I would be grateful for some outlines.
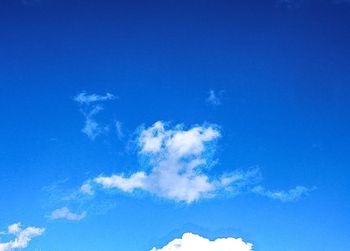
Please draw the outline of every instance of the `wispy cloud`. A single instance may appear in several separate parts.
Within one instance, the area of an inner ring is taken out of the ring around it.
[[[79,221],[86,217],[86,213],[85,211],[79,214],[71,212],[67,207],[63,207],[55,210],[50,214],[50,218],[55,220],[60,219],[64,219],[72,221]]]
[[[87,181],[87,182],[83,184],[80,188],[80,192],[84,194],[90,195],[94,195],[94,191],[92,185],[91,186],[90,181]]]
[[[116,99],[116,96],[110,93],[106,93],[105,95],[91,94],[87,94],[86,92],[82,92],[74,97],[74,101],[75,101],[80,105],[81,111],[85,118],[85,122],[84,126],[81,131],[85,134],[92,140],[93,140],[99,135],[103,133],[108,131],[108,126],[101,126],[94,117],[103,110],[103,106],[100,104],[103,102]]]
[[[222,104],[221,98],[222,100],[222,95],[223,91],[216,92],[213,90],[209,90],[208,96],[206,100],[206,102],[213,106],[217,106]]]
[[[122,139],[124,136],[123,130],[123,126],[121,122],[120,121],[116,121],[115,124],[116,134],[118,138],[118,139]]]
[[[266,197],[270,198],[274,200],[278,200],[284,202],[289,202],[296,201],[303,197],[308,195],[311,191],[315,190],[315,188],[307,188],[303,186],[297,186],[287,191],[277,190],[279,191],[270,191],[261,186],[257,186],[252,189],[253,192]]]
[[[208,251],[253,251],[253,244],[244,242],[241,238],[235,238],[231,237],[225,238],[220,238],[213,240],[208,239],[195,234],[190,233],[186,233],[180,238],[173,240],[165,246],[161,248],[153,248],[149,251],[188,251],[193,250]]]
[[[74,99],[75,101],[81,104],[87,104],[87,105],[92,103],[99,102],[103,101],[117,99],[115,98],[117,97],[110,93],[106,93],[105,95],[92,94],[88,94],[85,92],[80,92]]]
[[[9,251],[26,248],[31,240],[35,237],[39,236],[43,234],[45,230],[44,228],[32,227],[28,227],[24,229],[21,228],[21,223],[17,223],[9,226],[7,231],[6,234],[15,236],[16,237],[12,240],[8,241],[9,242],[0,243],[0,251]]]

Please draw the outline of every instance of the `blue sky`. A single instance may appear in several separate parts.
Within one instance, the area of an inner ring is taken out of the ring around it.
[[[255,251],[349,251],[350,213],[349,187],[350,108],[350,5],[348,1],[316,0],[282,1],[265,0],[209,1],[163,1],[1,0],[0,6],[0,110],[2,117],[0,128],[0,250],[65,251],[89,250],[114,251],[169,250],[175,237],[193,243],[194,248],[210,239],[204,251],[214,251],[219,237],[228,245],[242,245],[233,251],[251,250],[247,243],[252,243]]]

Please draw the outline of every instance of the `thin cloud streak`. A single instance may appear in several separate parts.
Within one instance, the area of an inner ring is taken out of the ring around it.
[[[287,191],[277,190],[279,191],[273,191],[267,190],[263,187],[261,186],[257,186],[252,189],[252,193],[253,192],[262,196],[283,202],[293,202],[298,200],[308,195],[311,191],[315,190],[315,188],[309,188],[302,186],[297,186]]]

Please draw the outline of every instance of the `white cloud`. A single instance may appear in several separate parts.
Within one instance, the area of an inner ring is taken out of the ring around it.
[[[244,242],[242,239],[229,237],[230,238],[219,238],[212,241],[195,234],[189,233],[185,233],[181,238],[175,239],[162,248],[152,248],[151,251],[196,251],[194,250],[203,251],[253,251],[253,245],[249,243]]]
[[[8,242],[0,243],[0,251],[11,251],[17,249],[22,249],[27,247],[32,238],[39,236],[43,234],[45,230],[44,228],[32,227],[28,227],[24,229],[21,228],[21,224],[19,223],[18,223],[8,226],[8,229],[7,234],[16,236],[14,237],[16,238]]]
[[[80,187],[80,192],[84,194],[90,195],[94,195],[94,191],[91,184],[90,185],[90,181],[85,183]]]
[[[86,92],[82,92],[75,96],[74,99],[75,101],[81,104],[91,104],[91,103],[103,101],[117,99],[115,98],[117,97],[110,93],[106,93],[105,95],[91,94],[87,94]]]
[[[147,159],[147,163],[150,168],[149,172],[141,171],[135,173],[129,176],[122,175],[100,176],[94,179],[95,183],[100,184],[105,189],[117,188],[125,192],[132,192],[136,189],[141,189],[162,197],[168,199],[190,203],[203,198],[212,197],[221,189],[233,190],[238,189],[238,185],[249,179],[248,174],[241,173],[227,174],[220,178],[216,179],[212,179],[204,172],[210,165],[210,155],[215,149],[215,140],[220,137],[220,133],[216,125],[210,125],[194,126],[188,129],[181,125],[170,128],[164,122],[158,121],[151,126],[140,131],[138,139],[139,155],[143,158]]]
[[[126,178],[122,176],[117,175],[113,175],[109,177],[107,176],[101,176],[94,179],[96,183],[100,184],[105,188],[107,189],[112,188],[118,188],[123,191],[128,192],[132,192],[134,189],[139,188],[144,188],[145,186],[146,174],[143,172],[137,172],[130,176],[130,177]]]
[[[85,211],[79,214],[74,213],[70,211],[67,207],[62,207],[64,208],[57,209],[55,210],[51,213],[50,218],[55,220],[58,219],[66,219],[72,221],[79,221],[86,217],[86,213]]]
[[[215,106],[221,105],[222,101],[221,103],[221,98],[219,97],[222,93],[222,91],[217,94],[214,90],[210,90],[209,93],[209,95],[206,100],[208,103],[214,106]]]
[[[118,189],[124,192],[131,193],[138,189],[145,191],[160,197],[180,202],[190,203],[205,198],[212,198],[223,193],[228,193],[235,195],[245,192],[253,192],[262,196],[282,201],[290,201],[295,200],[307,194],[311,190],[304,187],[297,187],[286,192],[282,191],[273,192],[267,191],[260,186],[255,186],[261,179],[261,175],[258,168],[251,169],[247,171],[240,171],[236,170],[232,172],[219,175],[211,176],[206,172],[214,167],[215,161],[212,161],[212,156],[216,149],[216,140],[221,136],[218,126],[206,124],[187,128],[182,125],[177,125],[171,128],[169,125],[161,121],[157,121],[151,126],[140,130],[137,137],[138,153],[144,165],[142,170],[137,171],[128,175],[123,174],[101,175],[84,183],[79,192],[92,195],[95,189],[99,187],[103,189]]]
[[[252,189],[253,192],[266,197],[284,202],[290,202],[298,200],[302,197],[307,195],[315,188],[310,189],[302,186],[297,186],[294,188],[287,191],[271,191],[267,190],[261,186],[257,186]]]
[[[81,107],[81,111],[85,118],[84,126],[81,131],[85,134],[92,140],[93,140],[99,135],[107,131],[108,131],[108,126],[102,126],[96,121],[95,116],[103,110],[103,106],[99,103],[106,101],[116,99],[116,98],[113,94],[107,93],[105,95],[91,94],[87,94],[86,92],[82,92],[73,98]]]
[[[86,118],[85,124],[82,130],[82,132],[88,136],[91,140],[93,140],[99,135],[105,131],[106,131],[106,129],[100,126],[94,119],[90,118]]]

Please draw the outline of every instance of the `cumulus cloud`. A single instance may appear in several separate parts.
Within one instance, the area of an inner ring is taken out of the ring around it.
[[[209,90],[209,95],[206,100],[210,105],[217,106],[222,104],[221,99],[222,91],[221,91],[218,93],[217,93],[213,90]]]
[[[79,214],[74,213],[70,211],[67,207],[63,207],[55,210],[51,213],[50,218],[55,220],[60,219],[64,219],[72,221],[79,221],[86,217],[86,213],[85,211]]]
[[[32,227],[28,227],[24,229],[21,228],[21,223],[17,223],[9,226],[7,231],[6,234],[10,235],[14,235],[15,237],[14,239],[7,242],[4,242],[0,243],[0,251],[9,251],[26,248],[31,240],[35,237],[39,236],[43,234],[45,230],[44,228]]]
[[[233,237],[225,238],[219,238],[212,241],[198,235],[190,233],[185,233],[181,238],[175,239],[162,248],[153,248],[149,251],[192,251],[196,250],[205,251],[253,251],[253,245],[249,243],[244,242],[241,238],[231,238]]]
[[[85,118],[84,126],[81,131],[85,134],[92,140],[93,140],[99,135],[107,131],[109,127],[100,125],[95,118],[97,114],[103,110],[102,102],[117,99],[113,94],[107,93],[105,95],[91,94],[87,94],[86,92],[82,92],[74,97],[74,101],[75,101],[80,105],[81,111]]]
[[[287,191],[280,191],[282,190],[276,191],[270,191],[261,186],[257,186],[252,189],[253,192],[266,197],[284,202],[290,202],[298,200],[303,197],[309,194],[314,188],[310,189],[303,186],[297,186],[294,188]]]
[[[211,155],[215,149],[215,142],[220,136],[220,132],[216,125],[208,125],[194,126],[188,129],[181,125],[177,125],[171,128],[164,122],[158,121],[151,126],[140,131],[137,141],[140,157],[146,159],[147,164],[149,171],[139,171],[128,176],[124,175],[100,176],[94,179],[94,182],[100,185],[105,189],[110,189],[114,188],[119,189],[125,192],[132,192],[136,189],[141,189],[164,198],[190,203],[199,199],[214,196],[217,191],[222,189],[233,190],[237,189],[239,184],[251,177],[242,173],[225,174],[218,178],[214,179],[209,177],[205,172],[211,164]]]

